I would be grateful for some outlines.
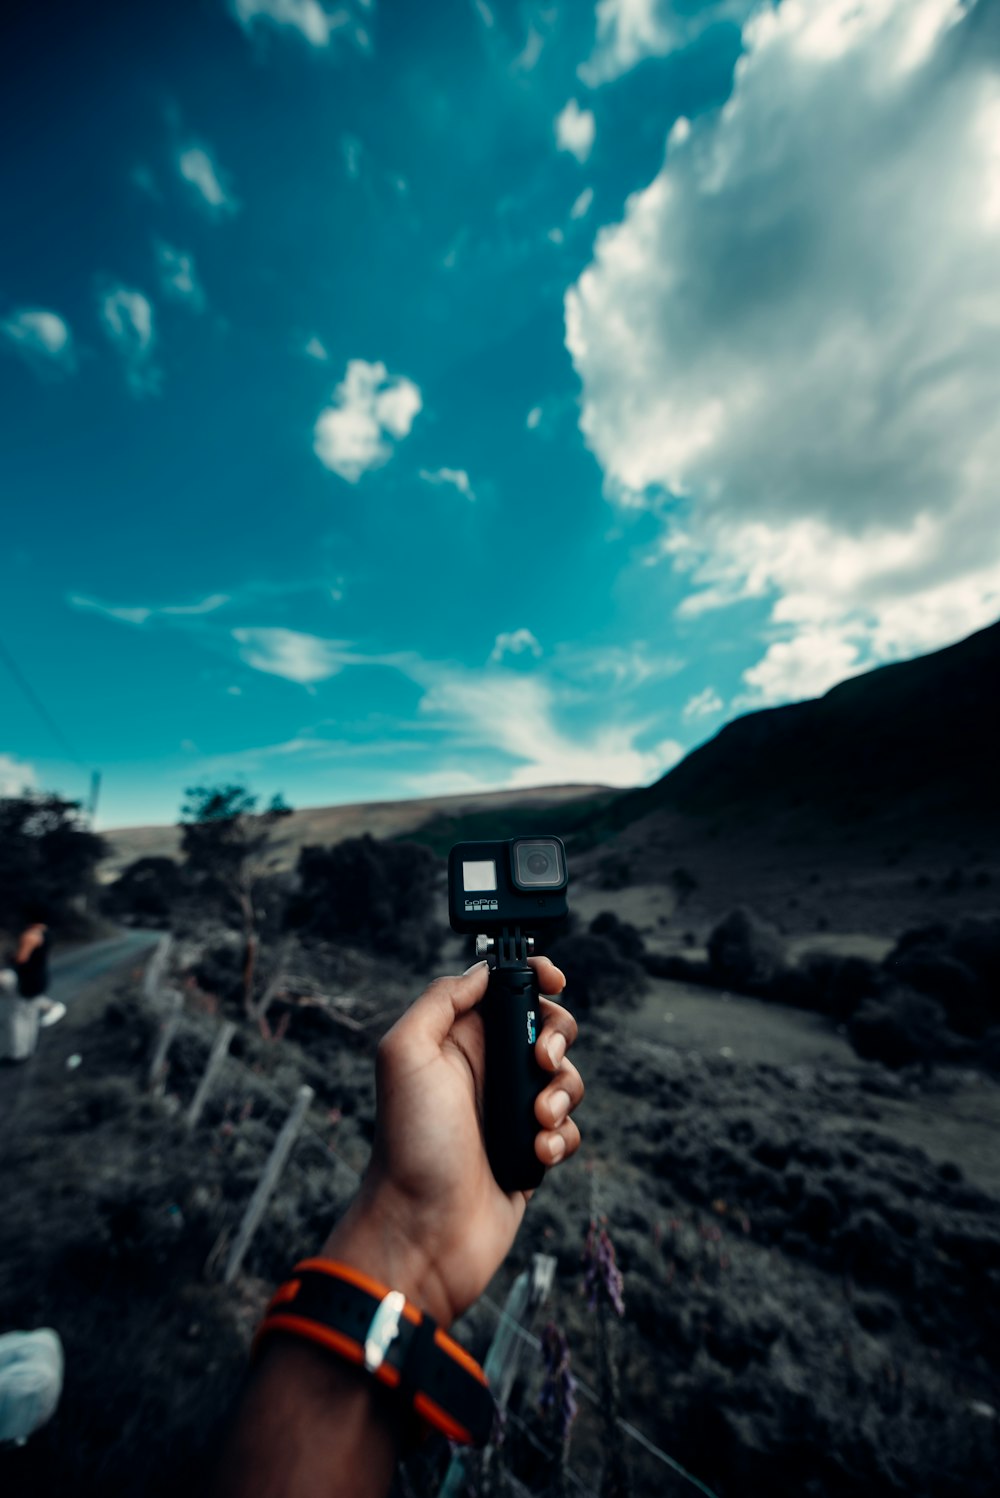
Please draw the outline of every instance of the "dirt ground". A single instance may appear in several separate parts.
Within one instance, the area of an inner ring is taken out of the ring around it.
[[[490,1294],[457,1330],[472,1352],[485,1355],[509,1283],[539,1250],[557,1257],[557,1278],[548,1311],[568,1334],[575,1371],[592,1388],[598,1383],[595,1321],[582,1290],[581,1252],[590,1212],[605,1215],[625,1276],[625,1320],[615,1328],[626,1418],[722,1498],[760,1492],[791,1498],[993,1495],[1000,1442],[1000,1086],[974,1072],[894,1073],[857,1059],[835,1027],[813,1015],[677,984],[653,982],[640,1004],[583,1015],[576,1057],[587,1081],[581,1156],[546,1181]],[[194,1133],[183,1122],[220,1012],[193,990],[162,1101],[143,1087],[158,1017],[141,1001],[139,968],[87,991],[27,1068],[0,1071],[0,1165],[5,1187],[0,1226],[0,1327],[55,1325],[67,1346],[67,1386],[58,1416],[23,1449],[0,1452],[0,1489],[6,1494],[149,1495],[201,1490],[267,1289],[297,1255],[314,1247],[348,1199],[372,1138],[374,1038],[420,985],[412,973],[361,955],[341,954],[336,972],[362,1030],[335,1028],[316,1015],[296,1015],[284,1039],[268,1043],[241,1027],[219,1089]],[[221,1289],[217,1267],[292,1097],[303,1079],[317,1091],[308,1126],[234,1290]],[[541,1371],[531,1356],[514,1398],[505,1459],[534,1493],[546,1489],[551,1435],[536,1407]],[[669,894],[578,890],[575,909],[614,909],[643,923],[652,946]],[[605,1440],[598,1410],[582,1397],[569,1460],[584,1491],[595,1491]],[[636,1497],[694,1493],[691,1485],[632,1440],[626,1442]],[[435,1447],[408,1473],[409,1494],[436,1494],[449,1453]],[[830,941],[886,940],[845,928]]]

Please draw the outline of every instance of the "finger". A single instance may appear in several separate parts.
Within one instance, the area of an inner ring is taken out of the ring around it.
[[[542,956],[536,956],[528,959],[530,965],[535,969],[539,984],[540,992],[544,995],[559,995],[566,986],[565,974],[546,957]]]
[[[418,1037],[440,1045],[446,1038],[457,1018],[471,1010],[485,996],[488,980],[488,964],[483,961],[472,966],[460,976],[438,978],[432,982],[409,1008],[394,1028],[395,1032],[403,1034],[411,1044]]]
[[[564,1061],[553,1080],[539,1094],[535,1102],[535,1116],[544,1129],[557,1129],[583,1099],[585,1089],[582,1077],[576,1067],[570,1061]]]
[[[556,1164],[570,1157],[578,1149],[581,1139],[579,1128],[572,1118],[568,1118],[558,1130],[543,1130],[536,1135],[535,1148],[538,1159],[547,1166]]]
[[[542,997],[541,1004],[544,1018],[541,1031],[536,1042],[536,1057],[543,1068],[554,1072],[561,1064],[568,1048],[575,1042],[578,1032],[577,1022],[569,1010],[549,999]]]

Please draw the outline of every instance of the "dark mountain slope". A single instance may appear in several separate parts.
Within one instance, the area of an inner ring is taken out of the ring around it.
[[[1000,832],[1000,626],[999,622],[950,647],[910,661],[885,666],[837,685],[822,698],[750,714],[734,721],[654,785],[622,796],[603,814],[600,830],[606,834],[657,812],[724,820],[730,832],[737,820],[748,829],[761,824],[803,836],[864,823],[910,826],[915,834],[990,838]]]

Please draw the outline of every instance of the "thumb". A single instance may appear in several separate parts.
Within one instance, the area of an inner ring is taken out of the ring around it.
[[[439,978],[430,984],[401,1019],[398,1028],[406,1031],[412,1040],[422,1039],[440,1046],[447,1037],[457,1019],[475,1007],[483,998],[487,989],[489,972],[488,963],[484,960],[475,964],[460,976]]]

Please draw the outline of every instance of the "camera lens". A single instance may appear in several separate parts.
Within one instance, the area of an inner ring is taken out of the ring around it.
[[[560,843],[555,839],[538,839],[515,840],[514,847],[513,870],[515,886],[524,890],[556,890],[562,888],[566,881],[565,865]]]

